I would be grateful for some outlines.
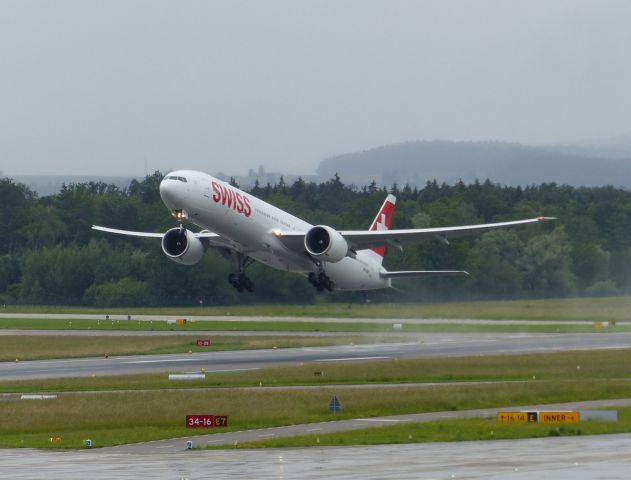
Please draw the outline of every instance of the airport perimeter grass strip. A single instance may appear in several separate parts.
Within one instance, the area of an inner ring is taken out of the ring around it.
[[[155,392],[119,392],[102,395],[66,394],[51,400],[0,400],[0,447],[81,448],[83,440],[90,438],[95,446],[104,446],[229,431],[245,430],[335,420],[415,413],[508,407],[515,405],[562,403],[585,400],[627,398],[631,397],[631,382],[624,380],[593,380],[587,385],[580,381],[545,382],[529,384],[442,386],[429,389],[425,388],[360,389],[344,391],[342,396],[334,387],[324,387],[318,390],[277,391],[264,389],[260,391],[246,390],[161,391]],[[187,430],[184,425],[185,416],[191,414],[219,414],[229,416],[229,426],[208,431]],[[343,406],[343,411],[335,416],[327,410],[332,395],[337,395]]]
[[[293,316],[302,317],[317,316],[343,318],[441,318],[546,320],[627,321],[631,320],[631,296],[618,296],[614,297],[600,297],[530,300],[485,301],[409,304],[405,303],[391,304],[358,304],[324,303],[312,305],[263,305],[179,308],[136,308],[114,309],[44,306],[9,306],[0,310],[4,313],[37,313],[110,314],[134,315],[139,314],[185,316],[190,315],[283,316]]]
[[[517,424],[499,423],[493,418],[472,418],[389,425],[351,431],[326,434],[319,434],[244,442],[231,446],[208,446],[207,449],[246,448],[280,448],[367,445],[462,441],[499,440],[546,437],[627,433],[631,432],[631,407],[618,408],[619,422],[610,422],[589,420],[576,424]]]
[[[631,324],[615,325],[610,326],[605,322],[595,326],[596,322],[582,324],[569,324],[561,322],[554,324],[501,324],[474,324],[446,322],[428,323],[407,323],[403,320],[393,323],[329,322],[253,321],[242,320],[230,321],[212,321],[202,320],[190,321],[183,325],[176,325],[163,321],[68,319],[52,319],[0,318],[0,329],[40,330],[135,331],[208,332],[217,331],[227,332],[236,331],[267,332],[320,332],[343,333],[381,332],[408,333],[593,333],[626,332],[631,331]]]
[[[402,383],[497,381],[528,381],[534,384],[544,381],[578,381],[588,386],[594,380],[611,379],[631,382],[631,369],[629,365],[631,349],[603,350],[504,355],[491,355],[468,357],[399,359],[387,359],[375,361],[340,362],[326,362],[264,368],[250,371],[207,373],[204,380],[180,382],[168,381],[166,373],[155,374],[5,381],[0,381],[0,393],[39,393],[110,390],[255,387],[264,386],[325,386],[330,385]]]

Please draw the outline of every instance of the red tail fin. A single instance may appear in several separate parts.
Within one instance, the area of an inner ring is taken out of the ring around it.
[[[370,227],[369,231],[380,230],[388,230],[391,226],[396,201],[396,197],[390,193],[385,200],[382,206]],[[385,256],[386,247],[385,246],[376,247],[371,250],[383,257]]]

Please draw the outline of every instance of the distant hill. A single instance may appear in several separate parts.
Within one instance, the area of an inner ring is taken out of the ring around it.
[[[555,146],[551,147],[527,146],[515,143],[490,142],[415,141],[401,144],[383,146],[364,151],[329,157],[321,162],[317,171],[320,178],[329,178],[338,172],[343,182],[364,185],[374,180],[379,184],[391,185],[395,183],[400,184],[423,185],[426,181],[435,179],[440,182],[452,183],[462,180],[467,183],[488,178],[494,182],[507,185],[526,185],[553,182],[578,186],[591,186],[610,185],[631,188],[631,156],[608,157],[599,155],[598,145],[578,145],[570,147]]]
[[[556,148],[566,153],[575,154],[586,156],[592,156],[614,158],[631,159],[631,132],[629,132],[612,137],[600,139],[585,140],[566,145],[561,145]]]

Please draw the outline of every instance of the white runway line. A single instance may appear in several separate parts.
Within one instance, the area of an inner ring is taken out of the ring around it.
[[[389,356],[368,356],[366,357],[341,358],[318,359],[315,360],[315,362],[334,362],[346,361],[369,360],[384,359],[393,358]]]
[[[395,419],[391,419],[365,418],[359,418],[361,419],[356,419],[357,421],[366,422],[400,422],[400,420]]]
[[[212,369],[207,369],[205,373],[223,373],[236,372],[253,371],[258,370],[261,368],[259,367],[251,367],[253,368],[248,368],[228,369],[220,369],[216,370]]]
[[[179,362],[187,362],[200,360],[197,358],[184,358],[182,359],[171,359],[149,360],[142,360],[122,362],[122,363],[127,364],[145,364],[156,363]]]

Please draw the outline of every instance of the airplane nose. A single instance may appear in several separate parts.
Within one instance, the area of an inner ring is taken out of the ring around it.
[[[160,184],[159,188],[160,196],[163,202],[171,209],[176,208],[177,194],[177,182],[167,178],[164,178]]]

